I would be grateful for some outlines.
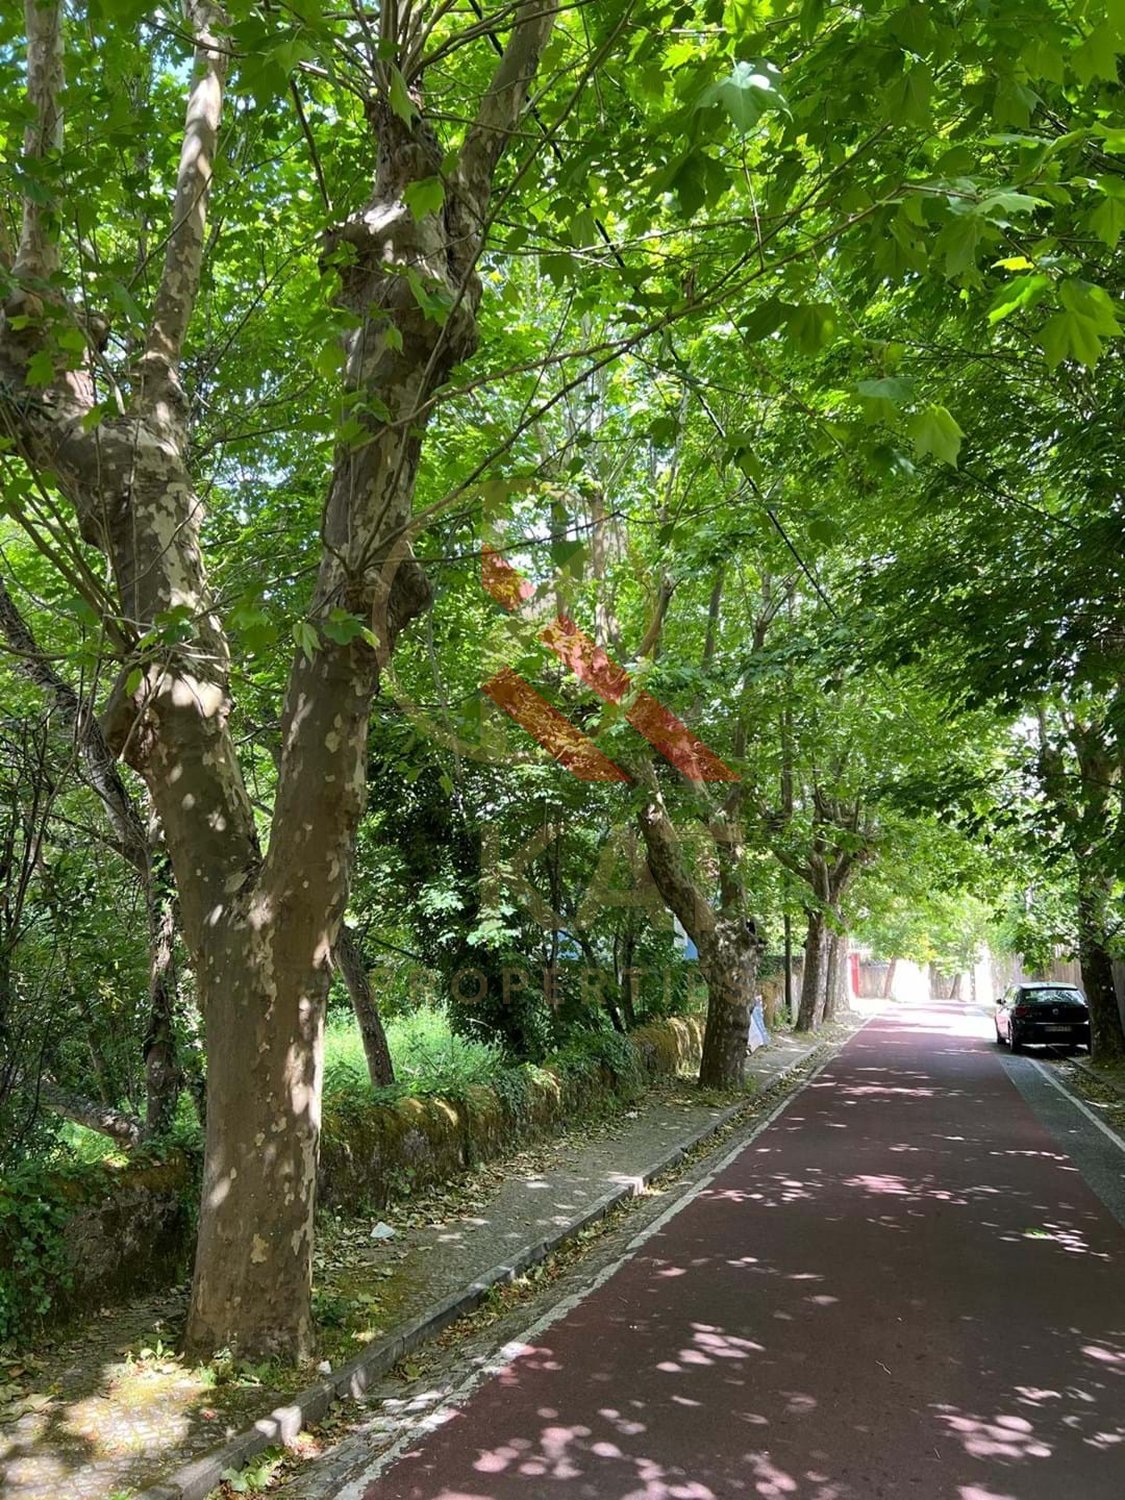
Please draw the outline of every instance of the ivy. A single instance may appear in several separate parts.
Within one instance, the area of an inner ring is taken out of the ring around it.
[[[67,1219],[66,1207],[52,1196],[41,1172],[31,1167],[17,1169],[0,1182],[0,1344],[29,1337],[47,1318],[55,1307],[59,1293],[71,1284],[63,1230]]]

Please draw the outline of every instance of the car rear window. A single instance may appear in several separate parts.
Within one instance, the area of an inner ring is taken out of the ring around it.
[[[1069,989],[1041,988],[1024,990],[1021,998],[1025,1002],[1034,1004],[1065,1003],[1084,1003],[1081,995],[1078,991]]]

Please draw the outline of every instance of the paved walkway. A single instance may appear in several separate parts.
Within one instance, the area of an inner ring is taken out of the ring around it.
[[[271,1385],[267,1369],[258,1385],[184,1366],[173,1353],[186,1306],[183,1288],[93,1318],[88,1328],[42,1357],[23,1377],[0,1416],[0,1497],[7,1500],[97,1500],[143,1488],[241,1430],[314,1377],[307,1369],[288,1386]],[[397,1233],[385,1242],[370,1240],[371,1221],[343,1224],[320,1234],[319,1289],[370,1310],[370,1337],[388,1333],[581,1212],[616,1184],[643,1174],[654,1162],[725,1112],[719,1106],[702,1104],[686,1089],[674,1096],[659,1097],[606,1125],[526,1151],[507,1163],[492,1163],[466,1185],[455,1204],[406,1201],[385,1214]],[[749,1060],[749,1072],[762,1089],[817,1044],[784,1036]],[[358,1352],[354,1341],[339,1357]]]
[[[434,1432],[323,1495],[352,1500],[901,1500],[1119,1500],[1125,1492],[1125,1192],[1121,1148],[1061,1095],[1029,1058],[1007,1058],[960,1006],[936,1006],[890,1014],[867,1025],[775,1121],[668,1217],[600,1284],[533,1328],[487,1377],[453,1401]]]

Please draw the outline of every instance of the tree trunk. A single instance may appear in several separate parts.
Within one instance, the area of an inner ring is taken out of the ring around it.
[[[892,958],[889,962],[882,981],[881,992],[882,998],[887,999],[892,998],[897,962],[897,958]]]
[[[648,866],[659,893],[697,948],[701,970],[709,993],[699,1080],[704,1087],[739,1088],[744,1082],[753,991],[762,945],[754,922],[734,909],[744,903],[740,892],[737,900],[728,891],[728,914],[719,916],[685,868],[679,843],[649,767],[649,794],[639,814],[639,825],[645,842]]]
[[[831,1022],[848,1009],[846,1002],[846,971],[848,939],[845,933],[833,931],[828,936],[828,955],[826,972],[824,1018],[825,1022]]]
[[[206,1140],[201,1212],[187,1341],[190,1355],[204,1355],[222,1346],[257,1357],[305,1358],[314,1351],[311,1307],[312,1248],[323,1053],[323,1020],[330,975],[329,944],[310,945],[303,922],[291,922],[280,912],[230,924],[201,975],[208,1061]]]
[[[353,932],[341,923],[334,950],[334,958],[348,990],[362,1038],[371,1084],[375,1088],[391,1085],[395,1082],[394,1068],[385,1032],[374,997],[363,952]]]
[[[1090,1012],[1092,1054],[1100,1060],[1116,1061],[1125,1055],[1125,1037],[1113,979],[1112,958],[1105,945],[1105,915],[1107,899],[1106,883],[1080,865],[1078,879],[1078,917],[1079,959],[1083,984]]]
[[[824,987],[827,964],[827,939],[825,915],[821,909],[809,912],[805,945],[801,993],[795,1029],[800,1033],[815,1030],[820,1024],[824,1009]]]
[[[700,1086],[721,1089],[738,1089],[744,1085],[749,1028],[760,948],[743,922],[720,919],[713,932],[703,936],[699,944],[700,966],[708,986],[708,1007],[699,1077]]]
[[[145,895],[147,909],[150,962],[149,1019],[143,1046],[146,1095],[145,1136],[150,1139],[165,1134],[173,1123],[184,1077],[179,1058],[175,1029],[176,998],[175,947],[176,924],[174,892],[166,860],[158,857],[152,864]]]

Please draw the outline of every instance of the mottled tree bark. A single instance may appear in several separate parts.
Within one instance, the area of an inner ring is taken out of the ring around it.
[[[108,1137],[124,1148],[131,1150],[140,1144],[146,1134],[142,1122],[133,1116],[61,1087],[48,1077],[39,1079],[38,1090],[40,1099],[55,1114]]]
[[[815,1030],[821,1024],[825,1003],[825,985],[827,962],[827,941],[826,922],[823,910],[817,907],[808,913],[801,992],[795,1029],[800,1032]]]
[[[184,937],[193,957],[208,1047],[207,1121],[201,1216],[186,1344],[193,1354],[228,1346],[243,1354],[301,1357],[312,1349],[311,1272],[325,1008],[332,951],[345,908],[355,832],[363,807],[368,716],[378,677],[402,628],[429,603],[429,587],[407,544],[422,438],[435,392],[474,348],[481,286],[477,273],[495,168],[519,121],[557,6],[526,0],[511,13],[507,45],[445,181],[442,207],[416,220],[405,200],[410,185],[442,174],[443,150],[420,110],[389,105],[386,76],[370,103],[374,183],[367,207],[328,237],[327,258],[339,268],[339,308],[349,316],[343,385],[363,440],[339,445],[324,507],[321,562],[307,619],[314,642],[293,659],[282,717],[278,785],[268,854],[262,856],[232,737],[229,649],[200,549],[202,502],[190,474],[189,408],[179,368],[204,262],[207,205],[229,57],[222,14],[209,0],[187,0],[186,17],[196,51],[164,266],[130,400],[123,414],[90,420],[95,400],[91,366],[54,353],[44,306],[58,262],[51,208],[29,196],[0,338],[0,407],[22,458],[38,473],[49,473],[77,514],[82,534],[112,565],[115,599],[106,607],[95,577],[85,580],[121,650],[123,668],[105,718],[109,743],[143,775],[160,817],[177,884]],[[29,125],[26,154],[42,159],[61,140],[61,9],[56,0],[27,0]],[[132,648],[172,609],[191,625],[191,639],[162,642],[159,660]],[[372,629],[344,644],[319,626],[341,609]],[[27,379],[31,359],[47,351],[55,361],[52,384]]]
[[[708,989],[708,1005],[699,1080],[702,1086],[728,1089],[741,1087],[745,1079],[745,1065],[754,988],[762,946],[755,924],[742,913],[740,900],[735,900],[733,870],[727,866],[727,899],[718,911],[685,868],[679,843],[653,778],[638,821],[646,846],[648,867],[659,892],[698,949],[700,969]]]
[[[825,1021],[832,1021],[850,1009],[848,972],[849,940],[847,933],[841,930],[833,930],[829,937],[829,955],[824,1016]]]
[[[815,1030],[825,1018],[832,1019],[841,1001],[836,989],[839,978],[839,943],[843,938],[842,900],[860,866],[873,855],[873,846],[869,843],[870,829],[863,823],[863,843],[839,848],[830,834],[835,826],[852,836],[861,830],[861,808],[858,801],[846,809],[817,791],[818,824],[813,845],[805,865],[786,855],[778,856],[810,886],[815,904],[809,907],[802,989],[796,1025],[798,1031]]]

